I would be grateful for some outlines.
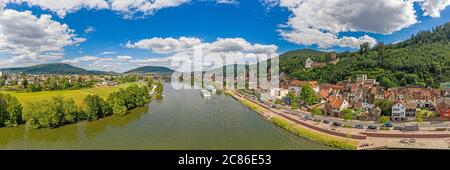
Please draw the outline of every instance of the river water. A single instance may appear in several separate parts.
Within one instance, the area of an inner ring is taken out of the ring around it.
[[[0,128],[0,149],[184,149],[220,149],[268,149],[273,150],[296,149],[332,149],[310,141],[292,134],[274,125],[270,122],[261,118],[258,114],[244,106],[229,96],[216,94],[209,98],[203,98],[198,90],[174,90],[170,84],[165,84],[164,92],[165,96],[162,100],[153,102],[147,106],[136,109],[126,116],[114,116],[92,122],[86,121],[53,129],[30,129],[23,126],[12,128]]]

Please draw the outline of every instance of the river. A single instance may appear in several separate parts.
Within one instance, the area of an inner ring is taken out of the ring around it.
[[[229,96],[216,94],[209,98],[203,98],[198,90],[174,90],[170,84],[164,84],[164,99],[152,103],[142,108],[135,109],[125,117],[115,116],[92,122],[85,121],[52,129],[31,129],[24,126],[13,128],[0,128],[0,149],[159,149],[219,149],[267,149],[271,150],[300,149],[333,149],[297,136],[277,127],[268,121],[261,118],[258,114],[244,106]]]

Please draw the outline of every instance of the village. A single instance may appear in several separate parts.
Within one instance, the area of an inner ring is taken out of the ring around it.
[[[141,75],[137,74],[90,74],[83,75],[73,74],[26,74],[18,73],[0,72],[0,90],[11,91],[26,91],[30,92],[41,91],[64,90],[69,89],[74,89],[96,87],[103,87],[116,86],[122,83],[144,81],[145,77],[150,76],[160,79],[162,75],[156,74],[145,74]]]
[[[320,110],[319,114],[327,117],[344,118],[352,120],[382,122],[387,123],[388,121],[397,122],[425,122],[423,121],[435,122],[450,121],[450,87],[435,88],[411,85],[401,87],[385,88],[375,79],[371,79],[366,75],[362,74],[355,77],[357,78],[340,81],[334,84],[326,83],[320,83],[316,81],[286,80],[282,80],[279,87],[268,90],[257,90],[257,96],[260,101],[266,101],[271,102],[275,105],[288,106],[294,106],[290,109],[297,109],[305,111]],[[340,61],[335,52],[330,52],[331,61],[328,63],[323,63],[315,62],[308,58],[305,63],[305,69],[309,69],[319,67],[323,67],[327,64],[335,64]],[[315,100],[314,104],[308,104],[298,98],[301,96],[302,88],[306,86],[314,90],[314,95],[310,96]],[[344,115],[351,110],[351,116]],[[385,120],[387,116],[390,120]],[[297,96],[297,100],[293,99]]]

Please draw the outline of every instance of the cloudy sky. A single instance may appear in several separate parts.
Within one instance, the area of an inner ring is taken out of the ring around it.
[[[310,48],[321,50],[356,50],[363,41],[374,45],[379,42],[392,43],[404,40],[421,30],[428,29],[450,21],[450,0],[0,0],[0,68],[26,66],[44,63],[64,62],[88,69],[121,72],[144,65],[159,65],[173,67],[173,60],[183,60],[183,56],[192,55],[195,49],[201,48],[204,54],[222,55],[238,55],[259,54],[276,55],[293,49]]]

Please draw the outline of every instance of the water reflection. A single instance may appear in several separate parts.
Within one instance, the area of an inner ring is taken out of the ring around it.
[[[170,84],[164,84],[165,94],[163,100],[155,100],[148,106],[136,109],[126,116],[114,116],[92,122],[85,121],[80,123],[63,126],[55,129],[29,129],[22,126],[15,128],[0,128],[0,148],[5,149],[329,149],[329,148],[309,141],[289,133],[264,120],[258,115],[227,95],[214,94],[208,99],[202,97],[199,90],[173,90]]]

